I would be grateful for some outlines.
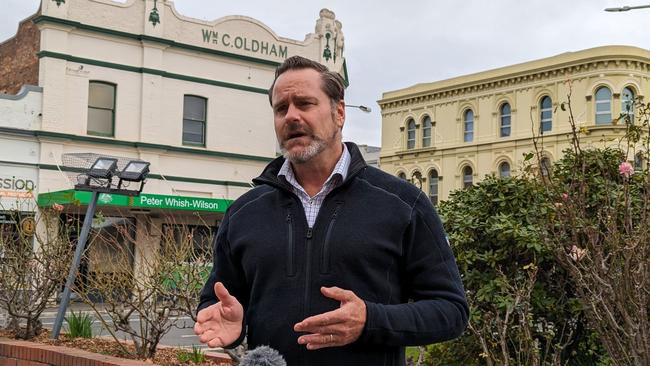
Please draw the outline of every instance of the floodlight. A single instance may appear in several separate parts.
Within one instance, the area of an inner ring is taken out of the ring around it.
[[[149,172],[149,167],[150,163],[143,161],[130,161],[122,171],[120,172],[119,177],[121,180],[137,182],[144,180]]]
[[[102,179],[111,179],[117,167],[117,159],[113,158],[99,157],[91,167],[88,172],[88,174],[90,177]]]

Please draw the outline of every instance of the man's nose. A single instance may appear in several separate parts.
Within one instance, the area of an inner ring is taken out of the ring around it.
[[[300,119],[300,112],[298,108],[292,103],[290,103],[287,108],[287,111],[285,115],[285,120],[288,121],[295,121]]]

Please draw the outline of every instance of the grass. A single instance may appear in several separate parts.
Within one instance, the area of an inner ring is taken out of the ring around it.
[[[184,363],[190,362],[198,364],[205,362],[205,356],[199,347],[193,345],[191,352],[184,350],[180,351],[177,356],[179,362]]]
[[[67,316],[65,319],[68,324],[68,331],[69,335],[73,338],[92,338],[92,326],[94,321],[90,315],[86,313],[82,313],[80,310],[77,314],[73,310],[68,318]]]

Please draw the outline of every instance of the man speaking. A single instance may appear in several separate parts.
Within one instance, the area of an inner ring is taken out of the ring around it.
[[[202,291],[195,330],[201,341],[212,347],[235,347],[246,335],[251,349],[264,344],[279,351],[289,365],[405,365],[404,346],[429,344],[458,337],[464,331],[468,318],[468,308],[458,270],[439,218],[425,194],[411,184],[366,165],[356,145],[342,142],[341,135],[345,120],[344,84],[340,75],[313,61],[295,55],[278,67],[269,93],[277,138],[284,155],[272,161],[254,181],[256,187],[242,196],[229,207],[216,236],[213,269]]]

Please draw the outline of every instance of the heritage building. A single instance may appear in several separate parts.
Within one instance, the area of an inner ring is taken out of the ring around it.
[[[625,46],[606,46],[574,52],[569,52],[547,58],[436,82],[419,84],[400,90],[385,92],[378,102],[382,111],[382,130],[381,169],[409,180],[426,192],[434,203],[447,199],[451,191],[471,185],[487,175],[507,176],[518,173],[522,167],[524,154],[534,151],[533,137],[538,136],[543,155],[542,166],[549,166],[561,156],[563,150],[568,147],[570,134],[569,111],[559,107],[571,97],[572,111],[581,134],[583,146],[615,146],[626,129],[617,119],[623,113],[633,113],[633,101],[643,101],[644,95],[650,88],[650,50]]]
[[[99,208],[105,219],[102,230],[127,245],[136,245],[136,257],[156,249],[163,229],[173,230],[179,224],[216,228],[228,205],[250,188],[251,181],[278,152],[267,92],[277,66],[288,57],[299,55],[315,60],[342,74],[347,83],[342,26],[331,11],[324,9],[315,18],[315,30],[302,40],[285,39],[260,22],[246,16],[228,16],[212,21],[194,19],[178,14],[171,1],[159,0],[42,0],[38,12],[22,22],[15,37],[0,43],[0,107],[17,113],[0,113],[0,137],[5,155],[0,162],[3,171],[0,180],[14,187],[1,197],[20,194],[19,179],[30,179],[38,189],[30,191],[40,207],[63,207],[62,214],[82,216],[91,194],[73,190],[77,176],[99,156],[120,157],[120,169],[129,159],[151,162],[151,173],[141,196],[133,199],[111,194],[100,194]],[[126,242],[124,230],[111,230],[111,226],[126,223],[130,228],[130,244]],[[93,247],[101,253],[112,250],[99,241]],[[204,246],[210,233],[202,232],[198,240]],[[36,85],[15,96],[27,83]],[[109,270],[104,268],[90,268],[88,272]]]

